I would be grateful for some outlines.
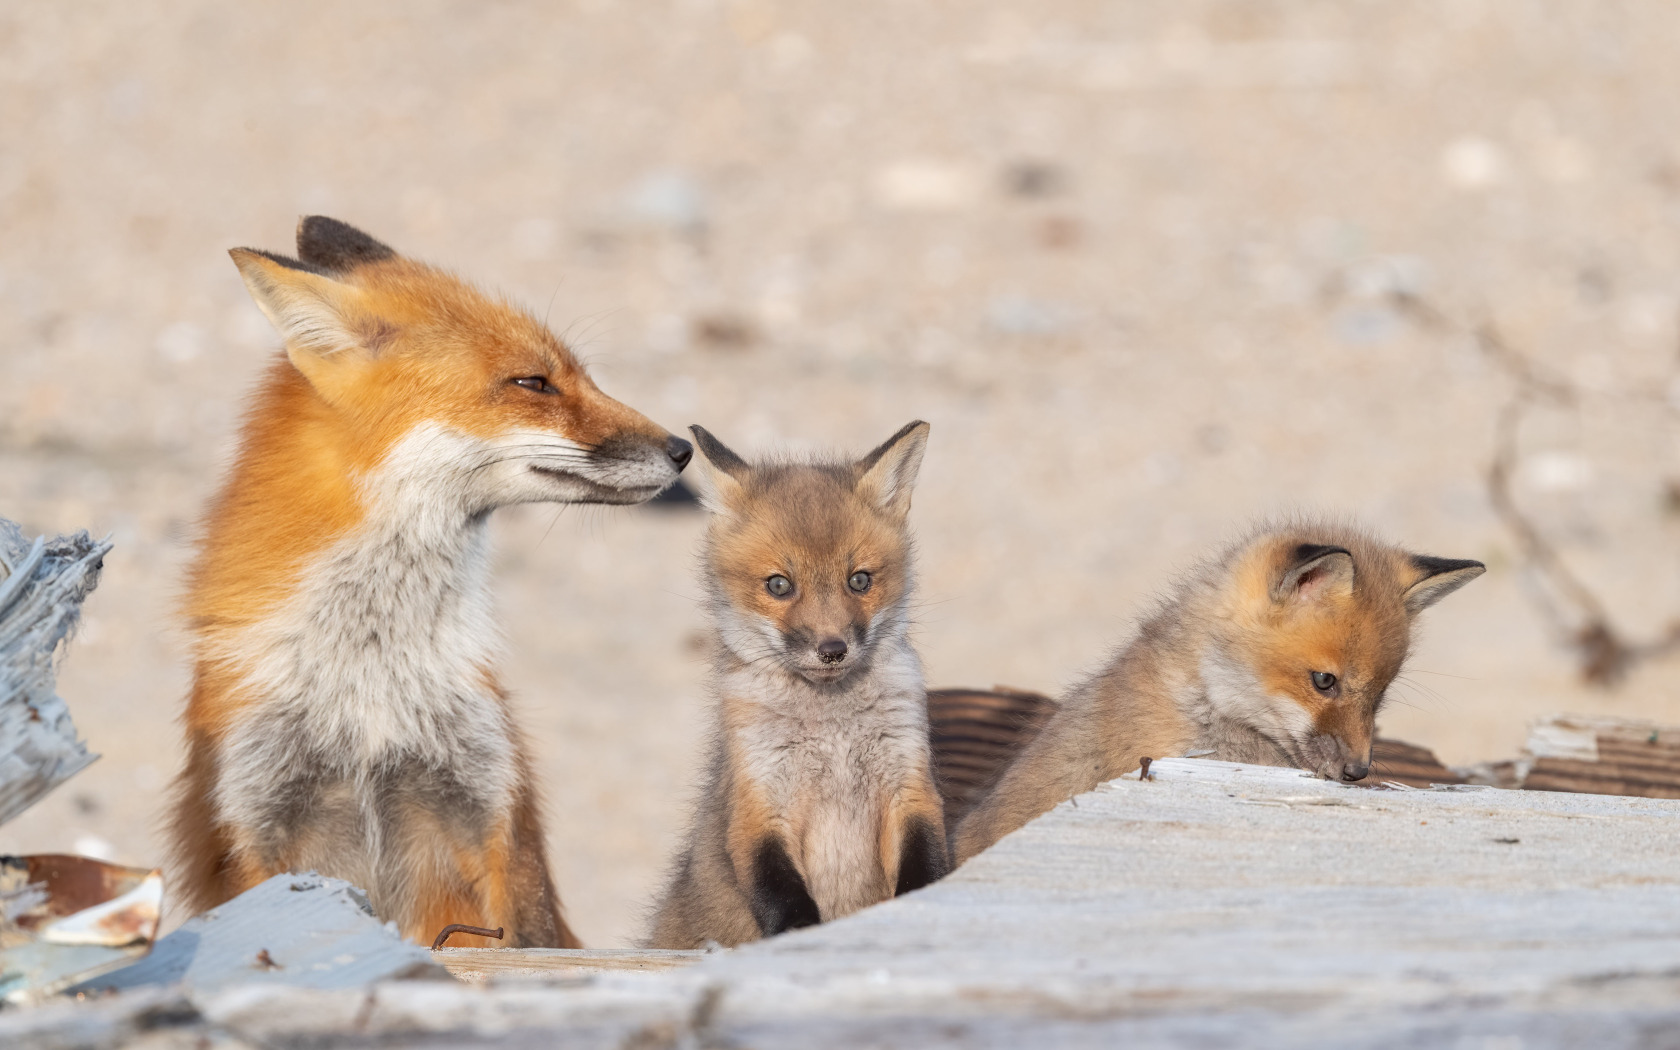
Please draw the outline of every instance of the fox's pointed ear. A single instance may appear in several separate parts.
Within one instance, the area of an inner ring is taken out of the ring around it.
[[[300,218],[296,235],[298,258],[305,263],[335,273],[344,273],[364,264],[382,261],[397,257],[393,249],[352,226],[330,217],[314,215]]]
[[[727,514],[741,493],[744,480],[751,468],[744,460],[701,426],[692,424],[690,428],[707,468],[703,475],[708,484],[701,494],[701,502],[714,513]]]
[[[1272,590],[1272,598],[1279,603],[1316,601],[1351,594],[1355,576],[1353,556],[1345,548],[1312,544],[1299,544],[1288,552],[1285,566],[1276,578]]]
[[[361,292],[306,263],[251,249],[234,249],[229,252],[251,296],[282,337],[289,359],[322,394],[331,398],[348,370],[371,359],[378,348],[367,338],[368,325],[361,309]]]
[[[1447,559],[1418,555],[1408,555],[1412,567],[1417,574],[1417,579],[1405,590],[1404,601],[1408,613],[1414,616],[1487,571],[1484,564],[1474,560]]]
[[[855,466],[858,477],[857,488],[883,511],[897,518],[905,517],[910,509],[911,494],[925,451],[931,425],[922,421],[914,421],[901,429],[880,446],[861,459]]]

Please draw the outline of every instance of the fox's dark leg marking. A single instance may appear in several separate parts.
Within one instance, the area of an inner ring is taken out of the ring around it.
[[[762,841],[754,857],[753,883],[750,889],[751,909],[763,936],[769,937],[794,928],[816,925],[820,922],[820,911],[780,839],[773,836]]]
[[[933,883],[949,872],[949,857],[945,842],[925,819],[917,817],[906,822],[900,853],[900,862],[895,895],[900,895]]]

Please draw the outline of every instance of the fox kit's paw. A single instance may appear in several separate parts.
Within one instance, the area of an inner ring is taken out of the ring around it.
[[[770,937],[790,929],[819,924],[821,920],[818,907],[779,838],[772,837],[765,840],[756,853],[751,891],[751,909],[763,936]]]
[[[950,866],[944,836],[925,819],[917,817],[906,823],[894,896],[904,894],[935,882],[948,873]]]

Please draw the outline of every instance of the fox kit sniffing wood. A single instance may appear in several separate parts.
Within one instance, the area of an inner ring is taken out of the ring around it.
[[[530,315],[334,220],[309,216],[297,229],[298,259],[244,248],[230,252],[252,297],[283,337],[285,351],[270,368],[245,422],[238,458],[208,512],[206,537],[186,599],[197,664],[185,715],[187,753],[170,820],[172,905],[188,915],[218,904],[278,872],[313,869],[363,886],[378,914],[424,944],[449,922],[506,928],[502,942],[462,937],[457,944],[576,947],[551,883],[528,753],[498,680],[500,646],[489,603],[488,513],[503,505],[532,502],[629,504],[649,499],[675,481],[692,447],[598,390],[567,347]]]
[[[929,427],[917,421],[857,462],[775,463],[750,466],[700,427],[691,428],[711,469],[713,495],[702,573],[714,632],[716,715],[711,760],[698,811],[652,924],[651,947],[696,948],[712,940],[729,946],[835,918],[941,878],[948,866],[940,797],[932,779],[922,667],[907,635],[911,579],[911,544],[906,518]]]
[[[1423,610],[1484,572],[1482,563],[1414,555],[1345,526],[1295,525],[1261,530],[1192,574],[1104,669],[1073,690],[1040,732],[957,829],[953,851],[959,864],[1067,798],[1138,768],[1141,759],[1201,752],[1216,760],[1296,766],[1333,778],[1356,782],[1368,774],[1375,715],[1409,651],[1412,621]]]

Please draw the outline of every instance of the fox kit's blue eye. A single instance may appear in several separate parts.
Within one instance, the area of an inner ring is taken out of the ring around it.
[[[861,594],[869,590],[872,583],[872,577],[870,573],[865,571],[857,571],[852,574],[848,581],[848,585],[852,591]]]
[[[1337,676],[1329,672],[1315,671],[1311,673],[1312,684],[1319,693],[1330,694],[1336,688],[1338,681]]]
[[[767,578],[765,586],[768,592],[772,595],[778,597],[785,597],[793,590],[792,582],[785,576],[778,573]]]

